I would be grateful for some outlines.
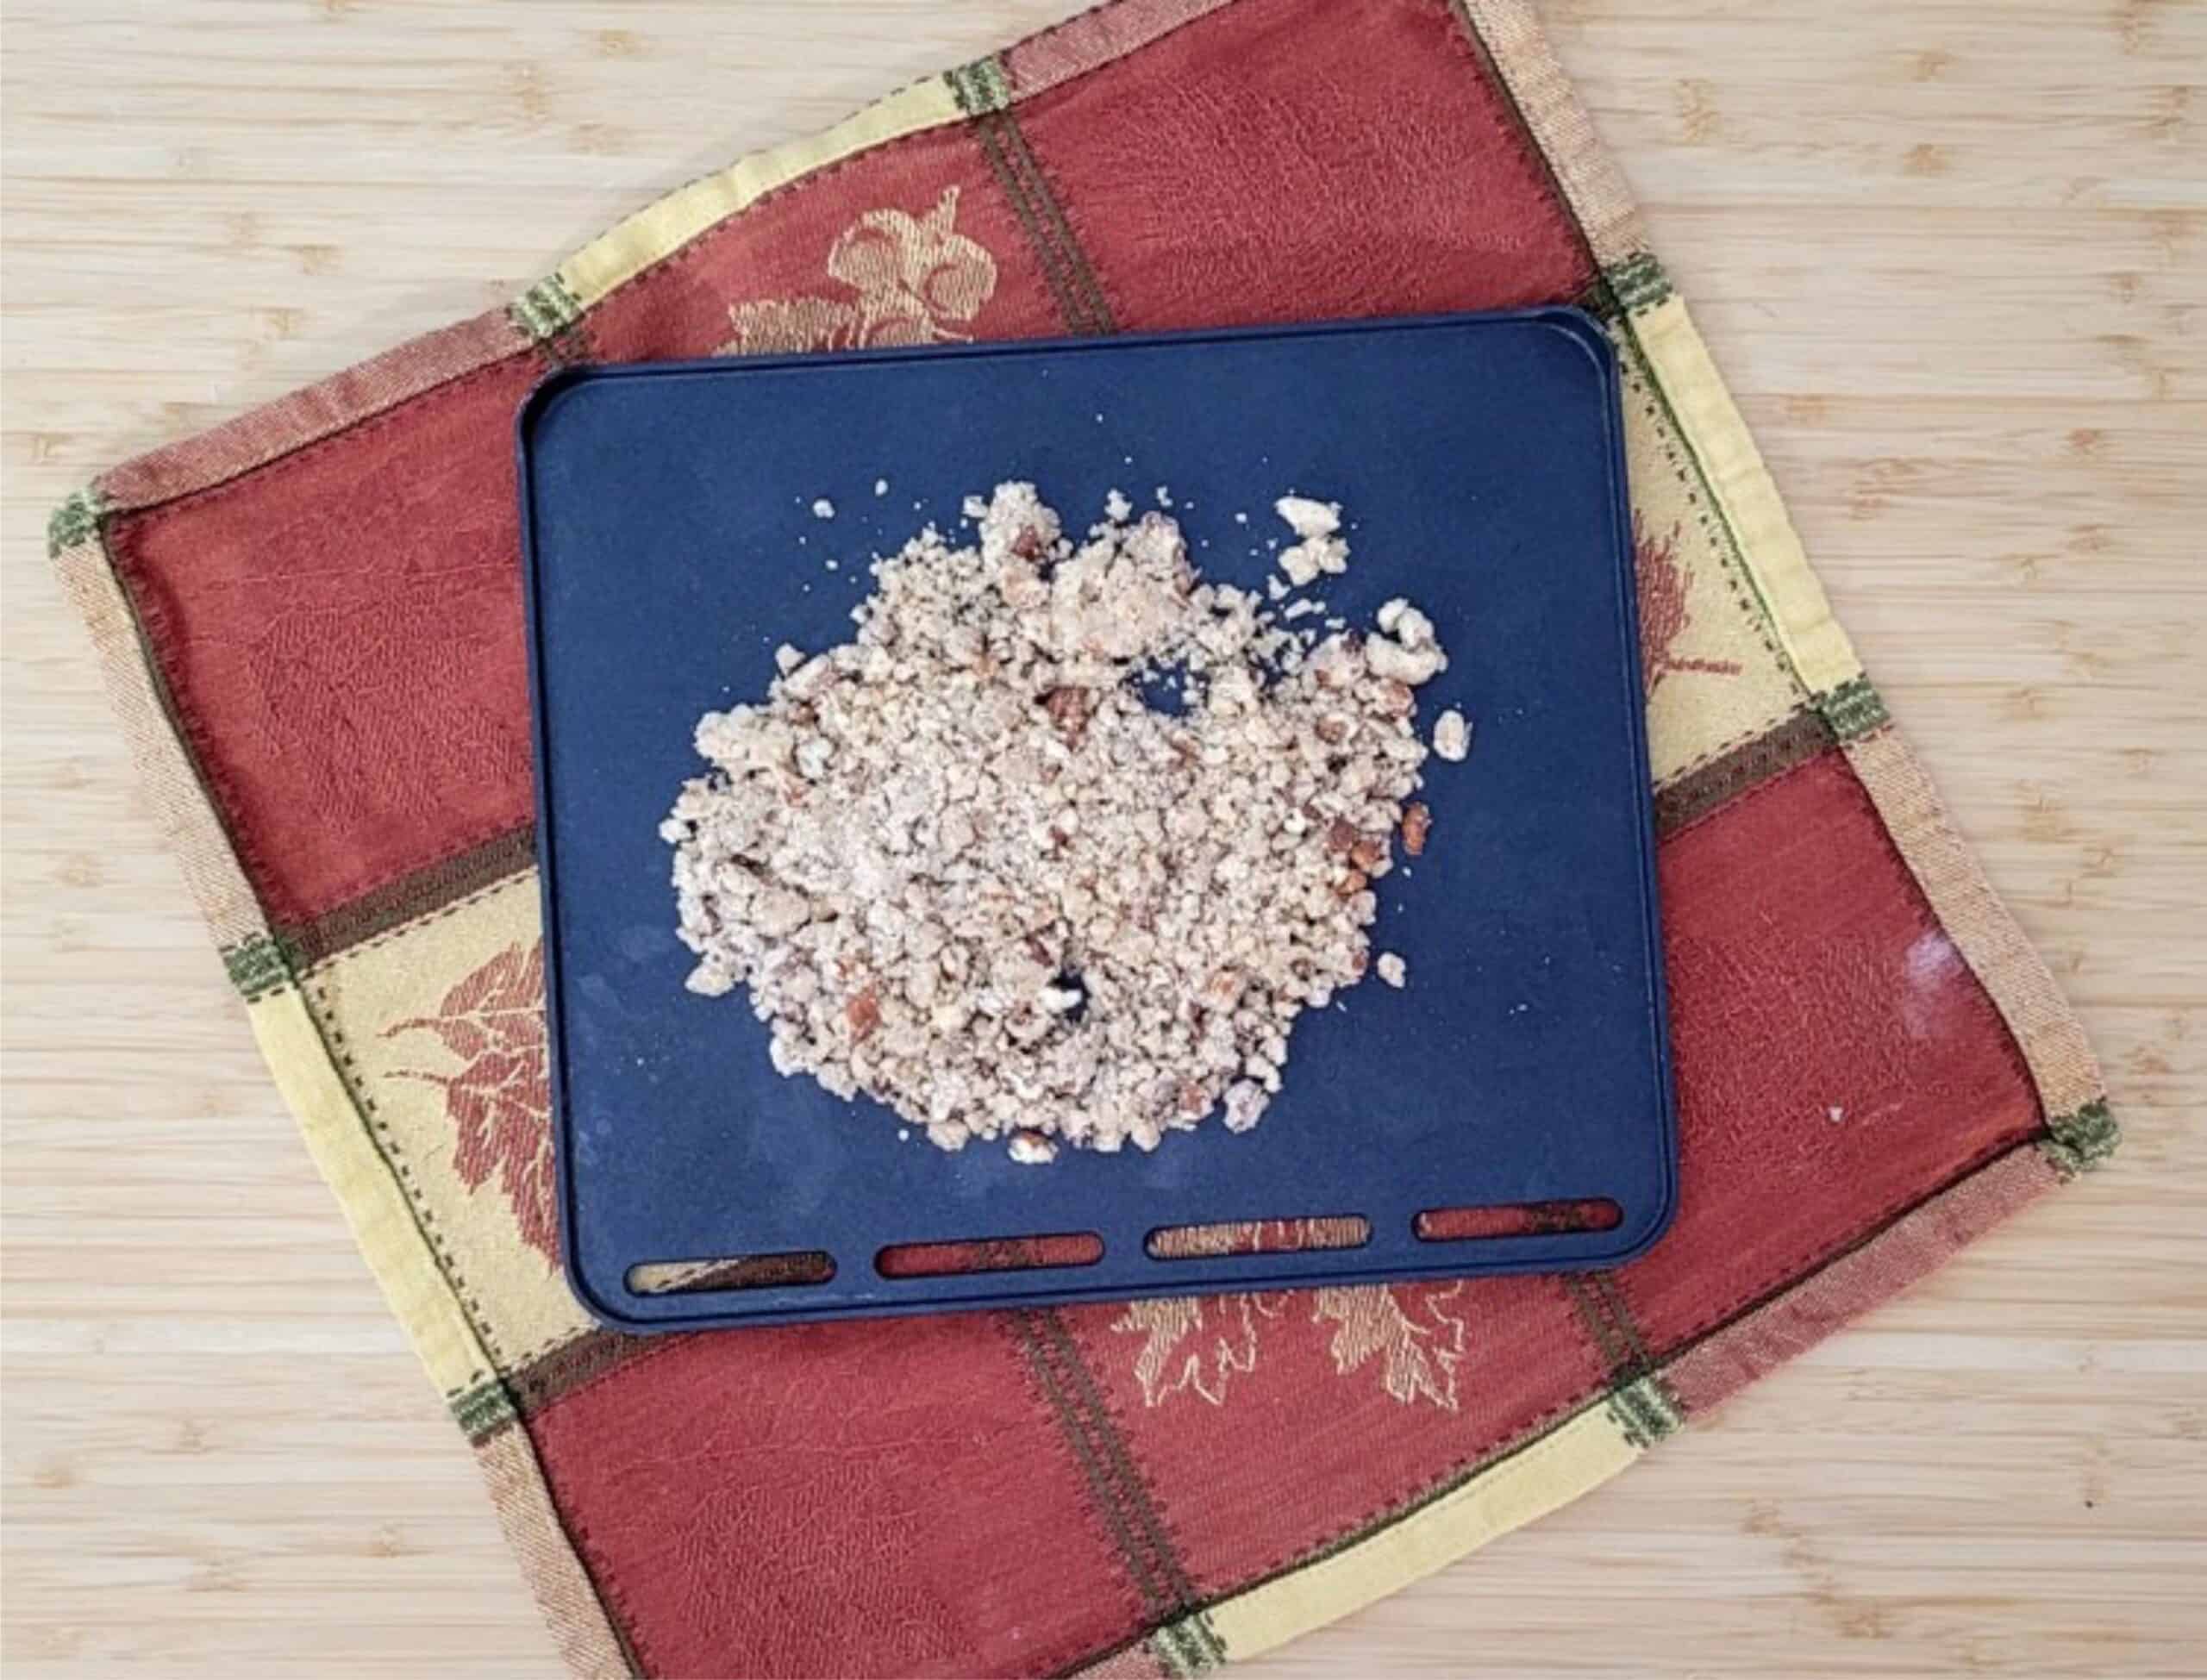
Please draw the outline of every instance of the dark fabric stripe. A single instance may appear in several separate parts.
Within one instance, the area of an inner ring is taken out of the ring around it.
[[[1059,312],[1069,332],[1091,336],[1065,258],[1048,238],[1041,213],[1029,197],[1029,184],[1019,172],[1005,141],[1004,130],[1010,122],[1009,113],[990,112],[975,116],[969,125],[989,166],[1026,234]]]
[[[297,967],[307,968],[451,906],[535,866],[534,829],[525,826],[390,883],[312,921],[277,930]]]
[[[519,1367],[507,1380],[516,1405],[525,1416],[540,1413],[563,1396],[611,1372],[676,1346],[685,1338],[678,1336],[639,1337],[596,1328],[549,1350]]]
[[[1176,1608],[1185,1613],[1197,1608],[1193,1582],[1185,1571],[1150,1492],[1085,1357],[1056,1308],[1044,1311],[1044,1330],[1053,1343],[1110,1464],[1129,1512],[1170,1589]],[[1211,1638],[1207,1627],[1199,1630],[1199,1637],[1207,1640]],[[1214,1660],[1222,1660],[1222,1649],[1212,1654]]]
[[[1074,286],[1079,297],[1086,325],[1081,330],[1102,336],[1119,330],[1095,270],[1071,226],[1062,203],[1027,141],[1024,130],[1009,109],[1003,115],[1004,137],[1014,159],[1030,185],[1031,195],[1047,223],[1070,270]]]
[[[1129,1574],[1143,1602],[1146,1618],[1156,1622],[1177,1610],[1144,1549],[1139,1545],[1084,1411],[1075,1399],[1055,1357],[1052,1340],[1043,1321],[1047,1309],[1021,1309],[1005,1315],[1016,1341],[1064,1434],[1087,1483],[1091,1502],[1110,1531]]]
[[[1740,745],[1659,790],[1654,798],[1658,834],[1667,837],[1714,813],[1735,797],[1838,745],[1838,738],[1822,715],[1814,709],[1804,709],[1762,735]]]

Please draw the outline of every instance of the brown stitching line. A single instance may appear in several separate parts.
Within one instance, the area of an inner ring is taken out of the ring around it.
[[[1088,331],[1081,305],[1062,266],[1062,254],[1047,240],[1023,187],[991,121],[1001,113],[989,112],[967,118],[967,125],[994,181],[1027,236],[1028,247],[1067,330],[1079,334]]]
[[[1665,822],[1660,795],[1656,804],[1660,840],[1666,842],[1730,810],[1742,797],[1841,748],[1841,744],[1827,732],[1821,740],[1812,737],[1789,762],[1786,749],[1794,744],[1790,740],[1772,742],[1775,730],[1749,746],[1740,764],[1722,778],[1705,802],[1682,817]],[[1816,715],[1812,712],[1798,715],[1803,718],[1814,718]],[[1764,741],[1772,744],[1758,751]]]
[[[372,1135],[379,1135],[377,1149],[414,1210],[417,1229],[430,1248],[476,1338],[496,1367],[503,1365],[496,1337],[487,1327],[487,1316],[438,1227],[435,1214],[425,1205],[403,1148],[358,1076],[357,1062],[337,1021],[334,1004],[326,984],[312,987],[301,985],[301,996],[323,1041],[325,1052],[359,1115]]]
[[[1741,573],[1746,566],[1743,546],[1704,491],[1707,481],[1696,457],[1694,472],[1690,476],[1681,451],[1685,430],[1660,390],[1660,384],[1637,337],[1628,331],[1629,365],[1619,368],[1624,390],[1640,398],[1666,459],[1681,485],[1695,520],[1716,554],[1728,593],[1777,671],[1795,693],[1797,702],[1812,703],[1814,696],[1773,637],[1770,617],[1742,593]]]
[[[302,451],[330,442],[369,422],[380,419],[421,399],[435,396],[455,382],[472,378],[495,364],[535,347],[507,322],[507,332],[516,334],[516,343],[506,350],[487,353],[485,359],[391,399],[389,403],[308,434],[203,484],[142,502],[116,501],[106,510],[122,518],[163,511],[176,503],[223,490]],[[410,343],[454,331],[485,318],[480,315],[446,323],[362,361],[346,365],[322,378],[296,388],[268,402],[240,411],[229,419],[126,459],[119,465],[128,466],[168,450],[202,441],[222,430],[320,388],[331,380],[360,370]],[[117,468],[99,476],[103,482]]]
[[[1126,1580],[1141,1600],[1140,1613],[1145,1623],[1179,1614],[1168,1587],[1151,1576],[1154,1560],[1136,1542],[1127,1511],[1114,1490],[1109,1470],[1096,1456],[1095,1444],[1080,1421],[1078,1404],[1062,1386],[1038,1322],[1040,1309],[1015,1308],[996,1316],[1021,1355],[1020,1369],[1032,1400],[1040,1400],[1059,1447],[1071,1458],[1082,1486],[1087,1490],[1092,1513],[1111,1542]]]
[[[334,973],[339,966],[417,931],[465,911],[515,887],[528,884],[534,870],[527,867],[473,893],[363,942],[344,947],[313,961],[301,971],[301,978]]]
[[[369,893],[411,875],[429,870],[517,829],[510,818],[504,820],[469,831],[457,842],[439,840],[437,852],[428,856],[381,866],[371,874],[362,875],[326,891],[335,902],[331,914]],[[291,927],[311,924],[318,916],[309,916],[278,925]],[[348,946],[315,960],[317,964],[352,948]]]
[[[303,956],[307,970],[435,916],[452,904],[430,885],[411,886],[426,876],[434,876],[472,856],[496,871],[464,892],[472,898],[527,873],[535,867],[533,822],[509,828],[484,840],[456,846],[446,856],[418,869],[400,873],[390,881],[317,916],[272,930],[273,936]],[[361,920],[363,907],[378,893],[386,894],[390,901],[364,920],[367,930],[346,938],[347,919]],[[484,857],[502,845],[521,855],[509,859],[503,853]]]
[[[1448,47],[1494,95],[1516,122],[1483,101],[1485,123],[1516,160],[1524,184],[1531,189],[1551,225],[1579,253],[1591,282],[1600,283],[1602,269],[1587,238],[1542,152],[1533,142],[1514,96],[1497,71],[1490,72],[1491,59],[1483,40],[1458,0],[1430,0],[1427,9],[1435,15]]]
[[[1032,148],[1012,107],[1008,104],[1001,114],[1015,160],[1033,182],[1039,209],[1060,241],[1076,292],[1080,296],[1090,331],[1098,335],[1114,334],[1118,329],[1116,315],[1104,291],[1097,272],[1072,222],[1067,201]]]
[[[633,1351],[610,1359],[603,1369],[595,1371],[571,1388],[538,1401],[524,1401],[516,1408],[525,1421],[545,1416],[557,1407],[594,1390],[597,1387],[691,1341],[693,1337],[681,1334],[622,1338],[611,1331],[585,1333],[588,1335],[600,1334],[640,1344]]]
[[[1725,740],[1653,784],[1653,791],[1659,796],[1678,786],[1680,783],[1735,750],[1772,734],[1801,716],[1814,715],[1814,708],[1797,704],[1774,718]]]
[[[1134,1454],[1123,1421],[1112,1404],[1108,1389],[1098,1382],[1083,1349],[1057,1308],[1042,1308],[1044,1328],[1053,1336],[1091,1413],[1100,1420],[1099,1434],[1128,1494],[1130,1513],[1149,1532],[1148,1541],[1184,1614],[1191,1614],[1198,1601],[1192,1583],[1180,1560],[1179,1539]]]
[[[344,441],[384,430],[410,415],[417,405],[441,402],[506,370],[512,364],[535,361],[535,346],[525,345],[411,395],[333,431],[314,438],[221,482],[147,503],[121,516],[147,528],[165,523],[197,504],[230,492],[248,478],[262,473],[275,472],[311,459]]]

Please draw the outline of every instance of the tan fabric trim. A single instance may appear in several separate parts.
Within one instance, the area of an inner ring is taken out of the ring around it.
[[[1014,100],[1028,98],[1117,59],[1229,3],[1232,0],[1117,0],[1117,3],[1101,5],[1031,35],[1001,53]]]
[[[2053,977],[1986,880],[1976,859],[1952,825],[1930,780],[1897,732],[1890,725],[1844,746],[1847,756],[1944,927],[1973,969],[2010,1028],[2038,1089],[2048,1117],[2066,1116],[2104,1095],[2103,1078],[2082,1027],[2058,990]]]
[[[110,701],[163,832],[177,854],[184,876],[219,946],[226,952],[266,931],[259,907],[161,703],[133,614],[114,576],[101,539],[95,534],[61,548],[55,556],[56,570],[91,635]]]
[[[505,1537],[522,1564],[526,1578],[570,1671],[582,1680],[624,1680],[633,1671],[597,1594],[555,1516],[551,1496],[527,1437],[518,1427],[501,1431],[477,1448],[477,1457]]]
[[[1502,78],[1560,186],[1602,271],[1605,272],[1647,249],[1644,226],[1625,183],[1597,136],[1587,112],[1550,48],[1529,0],[1457,0]]]
[[[142,509],[223,483],[393,407],[474,369],[528,347],[528,341],[503,309],[427,334],[197,434],[139,457],[101,476],[100,490],[109,504],[122,512]]]

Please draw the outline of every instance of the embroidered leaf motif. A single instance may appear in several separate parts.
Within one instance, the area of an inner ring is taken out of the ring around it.
[[[1210,1297],[1183,1297],[1135,1302],[1111,1326],[1115,1331],[1143,1334],[1147,1339],[1134,1366],[1147,1406],[1155,1407],[1176,1393],[1192,1392],[1216,1407],[1224,1401],[1231,1375],[1254,1371],[1258,1352],[1258,1317],[1266,1315],[1254,1296],[1244,1294]]]
[[[1457,1411],[1456,1372],[1466,1353],[1464,1321],[1441,1310],[1441,1303],[1456,1296],[1464,1286],[1460,1281],[1442,1285],[1322,1289],[1316,1292],[1313,1321],[1335,1325],[1330,1349],[1337,1375],[1347,1375],[1377,1357],[1383,1359],[1382,1380],[1385,1391],[1397,1401],[1411,1405],[1422,1398],[1449,1412]]]
[[[1701,659],[1678,656],[1672,647],[1693,622],[1687,602],[1693,573],[1678,552],[1679,528],[1675,523],[1667,534],[1659,537],[1647,530],[1637,511],[1634,514],[1633,532],[1645,692],[1651,697],[1664,677],[1671,672],[1693,671],[1736,676],[1742,667],[1735,661]]]
[[[1464,1287],[1457,1283],[1316,1290],[1311,1323],[1335,1325],[1330,1349],[1336,1376],[1347,1376],[1381,1355],[1380,1379],[1385,1393],[1405,1405],[1428,1401],[1447,1411],[1457,1410],[1456,1371],[1465,1356],[1465,1323],[1441,1308]],[[1232,1377],[1254,1373],[1263,1321],[1279,1318],[1292,1297],[1285,1292],[1245,1292],[1209,1297],[1138,1302],[1112,1323],[1113,1331],[1145,1337],[1133,1367],[1147,1406],[1156,1407],[1177,1394],[1193,1393],[1213,1406],[1223,1404]],[[1160,1248],[1180,1258],[1353,1246],[1366,1233],[1360,1221],[1305,1219],[1183,1228],[1165,1234]]]
[[[444,1094],[446,1114],[455,1132],[453,1169],[469,1190],[478,1190],[496,1173],[524,1242],[556,1265],[558,1234],[543,1009],[543,954],[541,941],[509,946],[448,989],[435,1014],[400,1021],[384,1030],[386,1040],[420,1031],[433,1034],[446,1052],[463,1064],[457,1071],[398,1070],[391,1076],[437,1085]]]
[[[954,230],[959,190],[954,184],[920,218],[891,208],[866,212],[838,235],[824,260],[827,273],[853,295],[847,299],[811,296],[741,302],[729,311],[735,334],[720,347],[723,353],[754,353],[922,344],[971,338],[966,328],[995,292],[997,265],[987,247]]]

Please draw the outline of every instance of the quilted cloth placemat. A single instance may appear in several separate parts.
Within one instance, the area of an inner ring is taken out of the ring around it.
[[[378,1277],[467,1440],[567,1659],[582,1674],[1183,1675],[1275,1646],[1574,1497],[2114,1146],[2116,1131],[2080,1029],[1958,839],[1833,616],[1742,423],[1523,0],[1122,0],[672,193],[581,250],[514,302],[105,475],[55,515],[52,546],[104,659],[121,715],[271,1065]],[[516,405],[560,364],[1579,302],[1606,322],[1623,368],[1683,1142],[1680,1214],[1649,1258],[1604,1277],[1429,1283],[631,1341],[587,1321],[557,1275],[511,438]]]

